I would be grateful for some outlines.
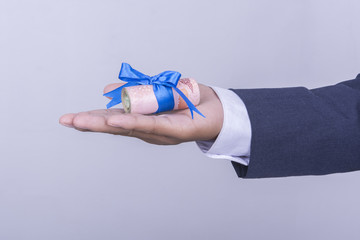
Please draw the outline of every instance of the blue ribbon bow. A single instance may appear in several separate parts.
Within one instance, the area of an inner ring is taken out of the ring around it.
[[[193,120],[193,111],[205,118],[205,117],[190,101],[180,90],[176,87],[181,76],[180,72],[170,71],[165,71],[157,75],[151,77],[144,74],[134,69],[127,63],[122,63],[121,69],[119,75],[119,79],[128,83],[108,93],[104,94],[104,96],[112,98],[112,99],[107,105],[107,109],[122,102],[121,97],[121,92],[124,87],[127,87],[139,85],[153,85],[154,93],[158,103],[159,107],[156,113],[173,110],[175,104],[174,99],[172,88],[182,97],[188,106],[190,110],[192,118]]]

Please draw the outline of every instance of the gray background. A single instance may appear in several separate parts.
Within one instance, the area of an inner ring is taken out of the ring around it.
[[[228,160],[216,160],[205,157],[193,143],[165,147],[148,145],[140,140],[102,134],[81,133],[58,125],[58,118],[64,113],[103,108],[108,101],[101,94],[105,84],[116,82],[121,62],[128,62],[141,71],[150,75],[166,70],[176,70],[205,84],[229,88],[246,88],[295,86],[318,87],[354,78],[360,71],[360,2],[356,0],[285,0],[159,1],[140,0],[103,1],[54,1],[36,0],[32,1],[0,0],[0,112],[0,240],[23,239],[227,239],[360,239],[359,172],[318,177],[295,177],[275,179],[249,180],[238,179]]]

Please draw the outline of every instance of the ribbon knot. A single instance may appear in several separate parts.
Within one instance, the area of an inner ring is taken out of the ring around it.
[[[112,98],[112,100],[107,104],[107,108],[110,108],[122,102],[121,97],[121,92],[124,87],[127,87],[139,85],[153,85],[154,93],[158,103],[159,108],[156,113],[173,110],[174,106],[174,98],[172,89],[174,89],[186,103],[191,113],[192,118],[193,120],[193,111],[205,118],[205,117],[177,87],[176,87],[181,76],[180,72],[172,71],[165,71],[157,75],[151,77],[140,72],[134,69],[127,63],[122,63],[121,69],[119,75],[119,79],[128,83],[108,93],[104,94],[104,96]]]

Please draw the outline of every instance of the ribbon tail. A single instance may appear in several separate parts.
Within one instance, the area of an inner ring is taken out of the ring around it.
[[[180,91],[177,87],[173,87],[178,94],[182,97],[188,106],[190,110],[192,118],[193,120],[193,111],[194,111],[200,115],[201,116],[205,118],[206,118],[191,102],[185,95],[184,93]]]
[[[121,97],[116,97],[118,98],[114,98],[106,105],[107,109],[108,109],[116,105],[121,103],[122,101]]]
[[[103,94],[103,96],[111,98],[113,98],[119,95],[121,95],[121,93],[123,86],[127,85],[126,84],[122,86],[111,91],[107,93]]]
[[[107,93],[103,94],[103,96],[107,97],[112,98],[110,102],[107,105],[107,107],[108,109],[122,102],[121,95],[122,89],[125,87],[133,86],[137,84],[131,83],[127,83]]]

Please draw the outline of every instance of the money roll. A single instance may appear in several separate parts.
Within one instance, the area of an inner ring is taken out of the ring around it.
[[[158,110],[159,106],[155,95],[153,89],[153,85],[138,85],[136,86],[126,87],[122,89],[121,95],[123,107],[126,113],[131,113],[150,114],[154,113]],[[194,79],[190,78],[185,78],[178,81],[177,87],[195,106],[199,104],[200,100],[200,94],[199,87],[197,83]],[[183,109],[188,108],[187,104],[177,92],[172,88],[174,99],[174,106],[173,110]]]

